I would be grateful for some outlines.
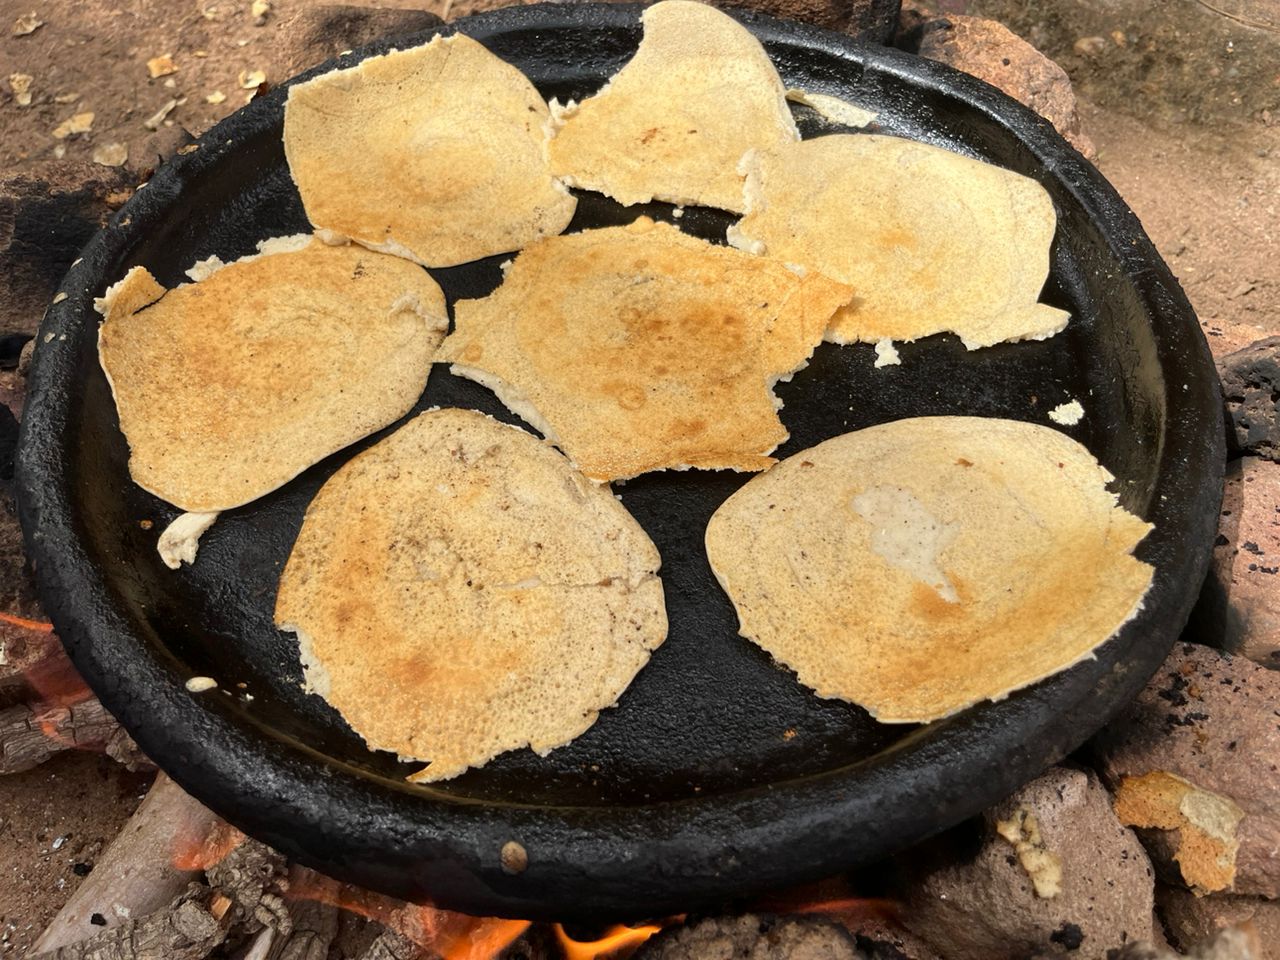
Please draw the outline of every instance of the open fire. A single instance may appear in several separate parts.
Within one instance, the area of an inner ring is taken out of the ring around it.
[[[256,960],[326,956],[320,953],[286,952],[302,928],[300,920],[309,908],[364,923],[367,943],[361,953],[327,954],[359,960],[495,960],[504,956],[533,960],[624,960],[637,954],[657,933],[686,923],[684,914],[635,925],[612,924],[593,931],[561,924],[471,916],[426,905],[411,904],[331,879],[310,869],[285,863],[281,857],[216,817],[161,774],[145,802],[35,946],[32,956],[72,960],[102,955],[125,960],[220,957]],[[852,933],[869,917],[892,921],[896,906],[888,901],[857,898],[844,881],[830,881],[764,900],[753,907],[769,914],[810,915],[841,924]],[[91,697],[70,668],[51,665],[31,679],[51,705],[83,703]],[[162,953],[148,952],[146,945],[161,936],[168,945]],[[203,937],[174,933],[191,929],[195,916]]]
[[[149,960],[151,953],[130,952],[139,932],[172,925],[180,911],[202,910],[215,933],[187,944],[181,956],[195,958],[233,956],[247,960],[279,958],[292,935],[293,918],[306,903],[363,920],[381,932],[364,953],[352,955],[353,960],[487,960],[516,955],[534,960],[623,960],[638,953],[657,933],[685,924],[684,914],[633,925],[611,924],[594,931],[561,924],[471,916],[426,905],[415,905],[339,882],[307,868],[284,864],[276,854],[216,817],[160,774],[147,801],[36,945],[34,956],[89,957],[106,942],[121,960]],[[69,722],[73,712],[98,703],[56,643],[22,673],[33,695],[31,713],[50,753],[66,749],[103,750],[124,735],[104,711],[99,724],[86,731]],[[869,919],[892,925],[898,906],[891,901],[858,897],[844,880],[832,880],[761,900],[750,908],[771,916],[815,917],[857,933]],[[0,613],[0,620],[11,627],[38,635],[51,633],[50,623]],[[202,878],[208,895],[191,899]],[[239,938],[247,949],[227,950]]]
[[[411,904],[336,881],[306,868],[276,862],[271,867],[234,865],[224,872],[234,879],[225,890],[221,873],[233,859],[269,863],[279,857],[207,811],[161,773],[150,796],[117,841],[38,942],[33,956],[90,957],[99,941],[116,941],[114,956],[142,959],[150,954],[129,953],[122,940],[137,940],[137,931],[171,920],[167,915],[191,909],[191,884],[203,877],[210,891],[200,907],[221,932],[209,939],[209,953],[199,953],[195,942],[182,957],[231,956],[225,947],[238,936],[251,945],[233,955],[250,960],[281,957],[279,944],[290,940],[293,913],[306,902],[359,918],[382,931],[371,947],[356,960],[416,960],[420,957],[447,960],[491,960],[506,955],[551,960],[626,960],[664,929],[679,927],[687,920],[683,914],[634,925],[614,924],[590,931],[557,923],[475,917],[426,905]],[[52,753],[64,749],[104,750],[111,739],[122,734],[107,715],[89,734],[67,724],[73,709],[98,702],[57,646],[22,672],[33,694],[32,714]],[[770,915],[818,916],[854,933],[870,918],[892,923],[897,907],[892,901],[856,897],[844,881],[829,881],[763,900],[751,907]],[[48,635],[51,624],[0,613],[0,621],[24,631]],[[246,896],[241,884],[246,874],[258,878],[260,889]],[[110,880],[124,876],[133,880],[122,885]]]
[[[976,823],[893,863],[890,883],[878,878],[865,888],[842,876],[733,906],[731,915],[696,920],[679,915],[596,929],[470,915],[401,901],[346,884],[294,864],[220,820],[160,773],[141,807],[34,946],[31,958],[139,960],[609,960],[671,960],[707,956],[771,957],[808,954],[852,960],[966,960],[998,957],[1010,930],[1032,944],[1038,923],[1046,940],[1078,958],[1096,956],[1078,948],[1092,936],[1124,937],[1128,943],[1162,935],[1162,922],[1186,943],[1196,929],[1185,916],[1206,902],[1157,884],[1154,899],[1148,856],[1132,832],[1118,824],[1110,796],[1093,772],[1057,767]],[[31,695],[23,738],[0,739],[0,762],[32,765],[63,748],[106,750],[116,757],[142,755],[121,753],[124,734],[101,708],[56,644],[22,671]],[[1187,683],[1228,670],[1234,686],[1247,671],[1249,688],[1280,687],[1277,675],[1195,646],[1183,645],[1144,695],[1172,717],[1160,743],[1172,743],[1189,725],[1215,722],[1210,711],[1226,681]],[[1235,896],[1233,904],[1251,904],[1252,919],[1237,931],[1221,934],[1221,952],[1197,955],[1273,960],[1256,938],[1275,922],[1276,900]],[[1103,739],[1101,769],[1110,780],[1134,761]],[[48,624],[3,615],[6,625],[48,636]],[[1174,960],[1177,955],[1128,951],[1120,960]],[[1260,889],[1271,877],[1238,874],[1234,883]],[[1195,840],[1196,823],[1188,821],[1181,832]],[[43,753],[30,749],[32,741],[44,741]],[[1208,739],[1196,739],[1202,760]],[[1243,729],[1244,717],[1228,720]]]
[[[684,914],[636,925],[613,924],[592,937],[559,923],[535,924],[522,920],[477,917],[424,905],[411,904],[343,883],[297,865],[290,867],[283,886],[285,902],[311,901],[354,914],[381,926],[390,935],[416,947],[424,956],[449,960],[493,960],[522,938],[530,953],[558,960],[626,960],[663,929],[684,923]],[[243,834],[221,822],[206,837],[195,837],[186,829],[172,859],[180,869],[212,871],[244,844],[253,844]],[[838,920],[853,919],[875,913],[891,916],[893,907],[886,901],[864,901],[848,897],[812,902],[803,901],[804,890],[798,890],[788,898],[777,899],[775,905],[792,913],[825,915]]]

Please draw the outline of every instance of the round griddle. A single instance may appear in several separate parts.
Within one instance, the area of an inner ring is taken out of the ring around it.
[[[413,787],[401,779],[414,768],[368,750],[323,701],[303,693],[296,644],[271,622],[277,582],[308,503],[329,475],[377,436],[329,458],[265,499],[223,515],[203,539],[197,564],[172,573],[156,556],[156,535],[178,512],[131,483],[111,393],[97,362],[94,297],[138,263],[172,287],[197,258],[246,256],[260,239],[309,229],[280,145],[285,87],[257,99],[201,138],[199,149],[168,164],[116,214],[72,269],[40,330],[17,463],[21,516],[46,607],[77,668],[144,750],[191,793],[234,824],[306,865],[394,895],[476,913],[536,918],[625,918],[694,908],[831,874],[886,855],[982,810],[1073,749],[1134,696],[1176,640],[1205,571],[1220,497],[1223,451],[1218,380],[1191,308],[1135,218],[1107,183],[1042,120],[986,84],[926,60],[801,25],[735,12],[764,43],[788,85],[839,96],[878,111],[880,130],[941,145],[1035,177],[1051,193],[1060,217],[1044,301],[1072,311],[1068,329],[1052,339],[968,352],[952,335],[903,345],[901,366],[874,369],[872,347],[821,345],[808,368],[778,389],[790,435],[783,457],[841,433],[907,416],[963,414],[1046,422],[1049,409],[1078,398],[1087,413],[1068,433],[1086,444],[1115,475],[1123,504],[1156,525],[1137,552],[1158,571],[1143,612],[1087,662],[1012,697],[925,727],[880,726],[858,707],[817,698],[736,632],[736,617],[703,556],[703,531],[710,515],[748,476],[703,471],[652,473],[618,487],[624,502],[659,546],[671,634],[614,708],[579,739],[543,758],[519,749],[445,784]],[[547,97],[583,98],[630,58],[641,36],[638,6],[546,6],[510,8],[452,24],[523,70]],[[418,407],[458,404],[515,422],[487,390],[436,367]],[[502,257],[433,272],[452,302],[494,289]],[[669,205],[627,209],[585,193],[570,230],[624,222],[642,213],[672,221]],[[722,241],[727,215],[691,207],[676,222],[686,231]],[[527,848],[529,868],[515,876],[502,871],[499,851],[511,839]],[[303,76],[347,66],[394,46],[388,41],[323,65]],[[838,129],[797,107],[806,137]],[[191,695],[183,683],[195,675],[217,678],[219,689]]]

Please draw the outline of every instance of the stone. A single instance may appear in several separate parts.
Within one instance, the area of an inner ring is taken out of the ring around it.
[[[962,14],[934,16],[930,10],[917,4],[907,4],[895,43],[902,48],[961,70],[997,87],[1051,122],[1063,137],[1086,157],[1092,159],[1097,153],[1092,141],[1082,130],[1075,95],[1069,78],[1063,69],[1033,46],[996,21]]]
[[[1115,809],[1122,821],[1145,829],[1141,835],[1162,876],[1202,893],[1224,891],[1276,898],[1280,890],[1280,784],[1280,721],[1275,711],[1280,701],[1280,675],[1243,658],[1194,644],[1180,643],[1136,700],[1095,738],[1094,744],[1102,775],[1115,794]]]
[[[1262,946],[1257,931],[1246,925],[1223,930],[1210,940],[1197,945],[1188,955],[1189,960],[1259,960],[1262,956]]]
[[[385,38],[414,34],[434,29],[444,24],[441,18],[424,10],[398,9],[383,9],[341,4],[331,4],[304,8],[282,25],[279,36],[283,47],[277,54],[287,78],[332,58],[347,50],[353,50]]]
[[[1198,944],[1185,956],[1185,960],[1261,960],[1263,956],[1261,944],[1257,932],[1247,926],[1230,928],[1219,933],[1211,939]],[[1146,942],[1138,942],[1108,953],[1107,960],[1184,960],[1180,955]]]
[[[1223,895],[1198,896],[1180,888],[1159,885],[1156,895],[1158,911],[1171,938],[1179,949],[1190,950],[1196,944],[1214,937],[1223,929],[1251,924],[1258,936],[1261,947],[1258,960],[1280,960],[1280,901],[1251,897]]]
[[[772,960],[783,957],[793,960],[866,960],[846,931],[827,920],[804,918],[777,919],[748,914],[736,917],[718,917],[665,931],[655,936],[635,955],[637,960]]]
[[[1213,551],[1212,565],[1194,625],[1205,641],[1269,667],[1280,670],[1280,464],[1254,457],[1245,457],[1228,463],[1218,534]]]
[[[1234,453],[1259,456],[1274,461],[1280,460],[1280,335],[1257,341],[1244,348],[1219,359],[1217,364],[1228,411],[1233,425]]]
[[[1115,818],[1107,792],[1091,772],[1056,766],[1002,803],[985,812],[976,826],[976,852],[956,849],[956,830],[900,858],[905,875],[903,924],[949,960],[992,960],[1026,956],[1100,958],[1109,950],[1152,935],[1153,875],[1150,863],[1135,835]]]

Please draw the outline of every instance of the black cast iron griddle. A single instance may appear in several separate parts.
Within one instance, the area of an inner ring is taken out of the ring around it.
[[[327,459],[267,498],[223,515],[203,540],[197,564],[171,573],[155,554],[157,534],[177,513],[130,482],[111,392],[97,363],[94,297],[138,263],[172,286],[197,258],[245,256],[260,239],[308,230],[280,145],[284,87],[256,100],[201,138],[199,150],[163,168],[88,246],[40,329],[18,460],[21,517],[47,609],[77,668],[146,752],[190,792],[228,820],[301,862],[386,893],[476,913],[550,919],[624,918],[687,910],[837,872],[888,854],[983,809],[1077,746],[1133,696],[1171,648],[1204,576],[1220,497],[1223,450],[1217,378],[1193,312],[1132,214],[1104,180],[1042,120],[987,85],[929,61],[761,15],[734,14],[761,38],[788,85],[843,97],[879,112],[880,129],[980,157],[1038,179],[1052,195],[1060,218],[1044,300],[1073,313],[1067,331],[1049,340],[967,352],[955,337],[939,336],[901,347],[902,365],[874,370],[871,346],[820,346],[809,368],[779,388],[791,437],[780,456],[854,429],[913,415],[968,414],[1047,422],[1047,411],[1072,398],[1084,404],[1085,419],[1070,430],[1116,475],[1123,504],[1156,524],[1138,554],[1158,569],[1145,610],[1087,662],[1019,694],[922,728],[879,726],[857,707],[818,699],[736,632],[734,610],[709,571],[701,542],[708,517],[747,476],[695,471],[648,474],[617,489],[659,547],[671,634],[622,698],[583,737],[541,759],[522,749],[445,784],[414,788],[401,779],[414,768],[368,751],[322,700],[303,694],[296,644],[271,623],[278,578],[311,497],[339,466],[376,437]],[[638,6],[515,7],[453,24],[523,70],[547,97],[586,97],[629,58],[640,38]],[[469,406],[513,422],[487,390],[435,368],[420,404]],[[492,290],[504,256],[434,273],[452,302]],[[629,221],[640,212],[671,220],[668,205],[628,209],[585,194],[571,230]],[[722,239],[728,216],[692,208],[677,223],[691,233]],[[527,848],[528,870],[512,876],[500,869],[499,851],[511,839]],[[196,674],[217,678],[220,689],[193,696],[183,682]],[[805,109],[798,114],[807,137],[833,129]],[[307,73],[347,66],[392,45],[386,42]]]

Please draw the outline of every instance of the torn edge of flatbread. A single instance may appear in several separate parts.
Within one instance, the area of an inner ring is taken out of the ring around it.
[[[224,261],[216,254],[202,260],[197,260],[184,273],[193,282],[200,282],[208,279],[224,268],[234,263],[242,264],[251,262],[273,254],[298,252],[306,248],[314,238],[321,239],[318,234],[301,233],[270,238],[259,241],[256,245],[256,253],[247,255],[232,261]],[[336,245],[329,238],[321,241],[331,245]],[[345,238],[341,238],[342,245],[350,241]]]
[[[786,91],[786,100],[810,107],[827,121],[845,127],[857,129],[865,128],[877,120],[879,114],[832,95],[810,92],[797,88],[791,88]]]
[[[188,512],[180,515],[163,530],[158,539],[157,550],[164,564],[171,570],[178,570],[182,563],[193,564],[196,558],[200,539],[219,516],[219,512],[192,513]]]

